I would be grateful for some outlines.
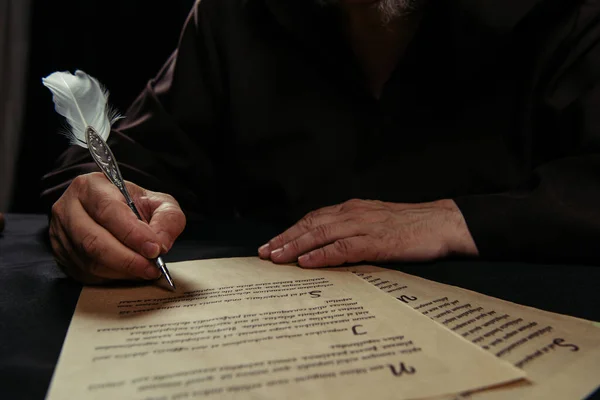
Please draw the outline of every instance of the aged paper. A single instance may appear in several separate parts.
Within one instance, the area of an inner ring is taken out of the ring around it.
[[[293,266],[280,266],[253,258],[174,262],[169,267],[178,286],[177,294],[155,287],[123,288],[84,288],[75,311],[48,394],[48,399],[132,399],[161,400],[217,398],[304,399],[310,398],[379,399],[404,399],[429,397],[475,389],[517,380],[525,375],[522,371],[484,351],[350,273],[341,271],[306,270]]]
[[[343,268],[350,271],[449,329],[498,357],[524,370],[532,384],[518,384],[508,385],[501,390],[490,390],[462,396],[477,400],[524,399],[554,399],[558,400],[583,398],[600,385],[600,329],[590,321],[556,314],[512,303],[448,285],[437,283],[398,271],[368,266]]]

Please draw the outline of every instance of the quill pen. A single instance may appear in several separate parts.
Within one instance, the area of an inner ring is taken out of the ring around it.
[[[117,163],[111,150],[106,142],[114,122],[121,118],[115,110],[110,107],[108,100],[109,93],[98,81],[81,70],[77,70],[74,75],[68,72],[55,72],[42,79],[43,84],[52,92],[56,111],[65,118],[69,127],[65,134],[69,139],[71,144],[78,145],[88,149],[92,157],[108,179],[120,190],[130,208],[140,220],[144,221],[128,192]],[[158,256],[154,261],[165,277],[171,288],[175,289],[174,283],[162,258]]]

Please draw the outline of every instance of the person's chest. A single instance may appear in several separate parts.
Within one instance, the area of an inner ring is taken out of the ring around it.
[[[280,207],[295,218],[312,209],[354,198],[366,198],[400,202],[419,202],[466,195],[505,191],[518,182],[522,175],[524,143],[523,110],[524,83],[515,76],[512,63],[506,61],[512,50],[509,45],[493,43],[489,45],[461,30],[447,30],[437,37],[427,25],[388,82],[380,99],[376,100],[364,90],[355,68],[335,49],[324,45],[317,50],[272,27],[249,28],[246,35],[230,35],[225,58],[228,94],[228,128],[233,139],[229,152],[234,169],[239,207],[242,211]],[[529,67],[521,64],[521,71]]]

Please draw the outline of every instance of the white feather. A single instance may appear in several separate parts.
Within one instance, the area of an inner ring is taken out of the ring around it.
[[[53,93],[53,101],[55,105],[55,110],[61,115],[65,117],[69,126],[68,135],[71,144],[75,144],[87,148],[86,135],[86,128],[91,127],[106,141],[110,133],[112,124],[121,118],[108,104],[109,93],[98,81],[81,70],[77,70],[73,76],[70,72],[55,72],[42,79],[43,84]]]

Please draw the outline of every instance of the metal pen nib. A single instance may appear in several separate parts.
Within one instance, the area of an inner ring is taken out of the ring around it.
[[[123,195],[127,204],[139,220],[146,222],[137,209],[128,191],[115,158],[109,146],[99,134],[95,131],[93,127],[88,126],[86,130],[86,140],[91,156],[107,178],[111,182],[118,188]],[[175,285],[164,262],[160,256],[154,260],[157,266],[165,277],[172,290],[176,289]]]
[[[170,286],[170,287],[174,292],[176,289],[176,287],[164,262],[160,256],[155,260],[156,264],[161,271]]]

